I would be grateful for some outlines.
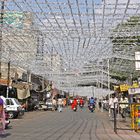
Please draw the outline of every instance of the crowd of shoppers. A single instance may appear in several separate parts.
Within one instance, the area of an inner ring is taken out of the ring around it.
[[[109,117],[112,118],[114,117],[114,112],[116,109],[117,114],[118,112],[125,121],[126,118],[126,111],[128,114],[128,110],[130,110],[129,105],[129,100],[128,96],[124,95],[126,94],[121,94],[120,96],[117,94],[111,94],[110,97],[106,98],[99,99],[98,102],[98,108],[101,109],[107,110],[109,113]]]

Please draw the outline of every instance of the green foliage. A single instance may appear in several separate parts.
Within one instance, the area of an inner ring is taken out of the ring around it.
[[[134,52],[136,51],[140,51],[140,35],[135,33],[139,32],[137,31],[140,31],[140,16],[132,16],[134,17],[130,17],[126,22],[116,25],[118,26],[113,30],[112,36],[109,38],[112,40],[113,46],[113,51],[115,54],[124,55],[129,53],[132,56],[134,56]],[[121,67],[125,64],[126,70],[128,70],[128,72],[123,72],[120,67],[120,71],[118,71],[114,69],[111,70],[112,75],[111,77],[118,80],[123,81],[125,81],[129,76],[132,71],[134,71],[136,78],[138,75],[136,71],[133,70],[135,69],[134,64],[134,60],[133,62],[129,60],[125,60],[125,62],[120,65]],[[113,66],[113,65],[120,64],[120,63],[121,61],[124,62],[124,60],[119,61],[121,60],[116,57],[115,62],[112,62],[112,68]]]

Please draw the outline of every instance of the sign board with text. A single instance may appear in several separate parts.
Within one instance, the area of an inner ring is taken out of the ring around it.
[[[135,68],[136,70],[140,70],[140,52],[135,52]]]

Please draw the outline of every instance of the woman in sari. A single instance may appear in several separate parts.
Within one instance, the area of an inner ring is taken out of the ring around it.
[[[5,129],[5,117],[4,104],[3,100],[0,98],[0,134],[3,134]]]

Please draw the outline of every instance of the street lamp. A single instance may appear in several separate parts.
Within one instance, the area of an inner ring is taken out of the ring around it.
[[[2,1],[1,2],[1,6],[0,19],[0,80],[2,76],[1,64],[2,65],[1,63],[2,59],[2,32],[3,24],[4,10],[4,4],[5,4],[4,0]]]
[[[108,68],[108,88],[110,91],[110,60],[108,58],[107,62]]]
[[[9,88],[10,84],[9,86],[10,82],[10,60],[8,63],[8,67],[7,80],[7,94],[6,96],[8,99],[9,95]]]

